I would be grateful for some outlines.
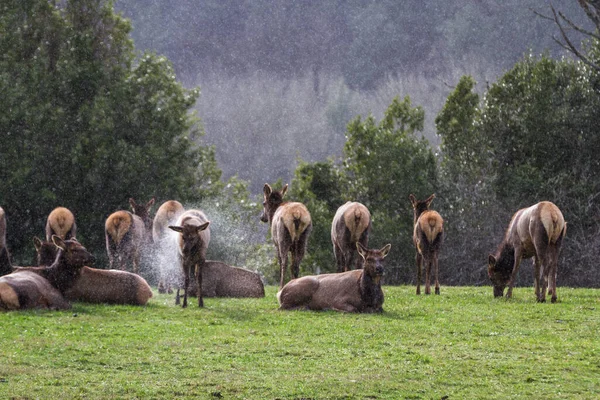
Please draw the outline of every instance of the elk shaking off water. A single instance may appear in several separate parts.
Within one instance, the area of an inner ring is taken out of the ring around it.
[[[269,184],[265,184],[264,189],[264,193],[263,212],[260,218],[262,222],[268,222],[271,228],[272,239],[275,245],[280,268],[280,289],[284,286],[286,272],[287,268],[288,252],[292,253],[292,261],[291,272],[293,279],[299,278],[299,267],[306,250],[308,240],[312,227],[312,222],[310,213],[304,204],[297,202],[284,202],[283,199],[289,185],[286,184],[281,191],[274,191]]]
[[[310,276],[306,276],[290,281],[276,294],[281,309],[292,310],[296,309],[321,310],[332,310],[348,312],[381,312],[384,296],[381,286],[381,278],[384,272],[383,261],[392,246],[388,244],[379,250],[368,249],[357,243],[358,254],[363,258],[363,269],[339,273]]]
[[[45,229],[46,235],[46,241],[51,241],[52,235],[58,235],[61,239],[66,240],[76,237],[76,227],[75,218],[72,212],[68,209],[64,207],[56,207],[48,216]]]
[[[181,260],[181,266],[184,277],[184,298],[182,307],[187,307],[188,292],[190,281],[190,275],[194,273],[196,282],[198,289],[198,306],[203,308],[202,285],[202,270],[206,260],[206,255],[210,239],[210,231],[208,227],[210,223],[204,213],[199,210],[188,210],[181,215],[177,222],[176,226],[169,226],[169,228],[179,233],[179,252]],[[180,304],[180,290],[178,287],[176,298],[176,304]]]
[[[371,226],[371,218],[369,210],[363,204],[356,202],[348,202],[339,207],[332,221],[331,233],[331,237],[337,268],[337,272],[342,272],[352,270],[354,265],[356,269],[362,268],[362,257],[358,256],[356,243],[360,242],[364,247],[368,247],[368,237]]]
[[[172,260],[176,257],[177,252],[175,240],[171,241],[173,233],[167,226],[174,225],[181,214],[185,211],[183,205],[179,202],[174,200],[170,200],[163,203],[156,212],[153,223],[152,232],[152,236],[154,244],[154,250],[155,260],[158,265],[160,273],[158,287],[159,293],[172,293],[172,285],[176,272],[168,270]]]
[[[132,269],[134,273],[139,273],[140,258],[144,247],[151,236],[152,226],[152,220],[149,216],[149,211],[154,203],[154,197],[145,205],[138,205],[134,199],[128,199],[134,213],[121,210],[110,215],[105,222],[105,231],[106,245],[110,266],[113,269],[126,270],[127,265],[132,265]]]
[[[537,302],[545,302],[547,287],[553,303],[557,301],[556,284],[556,279],[559,253],[566,233],[566,225],[563,215],[557,206],[547,201],[543,201],[530,207],[518,210],[513,216],[503,239],[494,255],[489,255],[488,266],[488,273],[494,287],[494,297],[503,297],[504,288],[508,285],[507,298],[511,298],[513,288],[521,260],[534,257],[534,283]]]
[[[443,239],[443,220],[439,213],[429,209],[431,203],[436,196],[433,194],[425,200],[419,202],[412,193],[409,197],[413,207],[414,219],[413,242],[416,248],[417,285],[416,290],[416,294],[420,294],[420,287],[422,274],[423,264],[425,264],[425,294],[431,294],[430,283],[431,267],[434,266],[435,278],[435,294],[440,294],[440,290],[438,276],[439,272],[438,259],[439,253]]]

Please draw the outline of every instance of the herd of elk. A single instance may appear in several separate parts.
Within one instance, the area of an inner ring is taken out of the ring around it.
[[[556,283],[558,259],[566,231],[566,223],[560,209],[554,204],[544,200],[532,206],[518,210],[511,219],[503,239],[495,253],[489,256],[488,273],[493,285],[493,292],[495,297],[503,296],[504,289],[508,284],[507,298],[511,298],[513,288],[521,260],[534,257],[534,285],[537,302],[546,302],[546,288],[553,304],[557,300]]]
[[[359,243],[366,247],[368,246],[368,239],[371,226],[371,216],[367,207],[360,203],[356,202],[348,202],[338,208],[332,222],[331,233],[331,238],[333,245],[333,249],[337,267],[337,272],[344,272],[352,269],[353,265],[357,269],[362,268],[362,262],[363,258],[357,255],[357,248],[356,244]]]
[[[280,192],[273,190],[269,184],[265,183],[263,193],[264,191],[263,211],[260,218],[262,222],[268,222],[271,228],[272,239],[275,245],[276,253],[280,268],[280,289],[284,286],[286,273],[288,262],[288,253],[291,252],[292,259],[291,274],[293,279],[299,278],[300,264],[305,254],[309,237],[312,229],[312,222],[310,213],[304,204],[297,202],[284,202],[283,198],[285,195],[288,187],[287,183]]]

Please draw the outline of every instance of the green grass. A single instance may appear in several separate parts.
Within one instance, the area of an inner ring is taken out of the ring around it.
[[[77,304],[68,312],[31,311],[0,314],[0,398],[103,399],[131,398],[318,399],[466,399],[591,399],[600,397],[600,290],[558,288],[558,304],[536,304],[532,288],[516,288],[513,300],[493,299],[491,287],[442,287],[442,296],[415,296],[413,287],[384,287],[386,298],[383,315],[346,314],[331,312],[285,312],[277,310],[274,287],[267,287],[265,299],[205,299],[205,309],[175,307],[172,296],[156,295],[146,307]]]

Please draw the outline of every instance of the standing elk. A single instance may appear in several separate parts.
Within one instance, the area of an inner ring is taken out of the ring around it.
[[[563,240],[566,234],[566,223],[560,209],[550,201],[542,201],[530,207],[518,210],[512,218],[503,239],[494,255],[489,254],[488,265],[488,274],[493,284],[493,292],[495,297],[503,297],[504,289],[508,284],[507,298],[512,297],[513,288],[521,260],[534,257],[534,281],[536,298],[538,302],[546,302],[546,286],[553,304],[557,299],[556,284],[558,260]],[[542,278],[545,282],[542,287]]]
[[[153,223],[152,234],[155,252],[155,259],[158,264],[158,268],[160,272],[159,278],[158,289],[159,293],[172,293],[173,278],[174,274],[170,267],[172,260],[176,258],[177,251],[176,248],[176,242],[173,238],[173,232],[167,228],[169,225],[173,225],[184,211],[184,206],[179,202],[174,200],[170,200],[163,203],[156,212]]]
[[[169,226],[169,228],[179,233],[179,251],[181,262],[181,268],[184,278],[184,297],[182,307],[187,307],[188,292],[190,281],[190,274],[194,273],[195,279],[198,289],[198,306],[203,308],[202,285],[202,270],[206,260],[206,255],[210,239],[210,231],[208,227],[210,223],[204,213],[199,210],[188,210],[180,216],[175,226]],[[178,287],[176,297],[176,304],[180,304],[180,289]]]
[[[140,258],[144,249],[151,235],[152,229],[152,220],[149,215],[149,210],[153,205],[155,200],[153,197],[146,205],[139,205],[130,197],[129,202],[132,209],[133,213],[123,210],[112,213],[107,219],[105,223],[105,235],[107,252],[111,269],[127,270],[127,266],[132,265],[132,269],[134,273],[139,273],[140,265]]]
[[[350,271],[354,265],[356,270],[362,268],[362,258],[357,255],[357,248],[356,243],[361,243],[364,247],[368,247],[368,238],[371,227],[371,216],[367,207],[360,203],[356,202],[348,202],[338,208],[332,222],[331,233],[331,237],[338,272]]]
[[[97,269],[83,266],[75,278],[72,286],[64,292],[64,296],[67,300],[94,303],[145,305],[152,296],[152,291],[145,279],[138,275],[127,271]],[[51,265],[56,257],[58,248],[51,242],[41,240],[35,237],[34,244],[36,249],[38,266],[44,266]]]
[[[47,241],[51,241],[52,235],[58,235],[61,239],[66,240],[76,237],[76,227],[75,218],[72,212],[68,209],[64,207],[57,207],[48,215],[45,230]]]
[[[13,269],[11,264],[10,257],[8,250],[6,246],[6,219],[4,210],[0,206],[0,276],[6,275],[11,273]]]
[[[312,229],[312,222],[310,213],[304,204],[297,202],[284,202],[283,199],[289,185],[286,184],[281,191],[275,191],[266,183],[264,186],[264,193],[263,212],[260,218],[262,222],[268,222],[271,228],[272,239],[275,245],[278,260],[280,268],[280,289],[284,286],[288,260],[288,252],[292,253],[292,261],[291,272],[293,279],[298,278],[299,274],[300,264],[306,251],[308,239]]]
[[[384,272],[383,261],[392,246],[388,244],[379,250],[365,248],[362,244],[356,243],[359,255],[364,259],[363,268],[346,272],[302,277],[289,282],[276,294],[281,309],[290,310],[331,310],[349,312],[361,312],[370,313],[383,311],[384,294],[381,288],[381,278]]]
[[[439,213],[429,209],[431,203],[435,197],[434,193],[424,201],[419,201],[410,193],[409,198],[413,206],[414,218],[413,241],[416,248],[416,256],[417,278],[416,294],[420,295],[420,287],[422,274],[423,264],[425,264],[425,295],[431,294],[430,283],[431,267],[434,266],[435,280],[435,294],[440,295],[440,289],[438,277],[439,271],[438,259],[439,253],[443,240],[443,220]]]

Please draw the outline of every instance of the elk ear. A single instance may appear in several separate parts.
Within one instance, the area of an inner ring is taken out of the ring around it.
[[[34,245],[36,249],[37,252],[39,252],[42,246],[42,242],[38,237],[34,237],[33,239]]]
[[[155,203],[155,198],[153,197],[146,205],[146,209],[149,210],[150,210],[150,209]]]
[[[414,209],[415,205],[416,207],[417,200],[413,194],[411,194],[410,193],[409,198]]]
[[[425,200],[425,202],[427,206],[428,209],[431,203],[435,197],[435,194],[432,194],[430,197]]]
[[[287,184],[282,188],[281,192],[281,196],[282,198],[284,197],[286,193],[288,188],[288,184]]]
[[[494,256],[490,254],[488,258],[488,264],[490,267],[494,267],[495,266],[497,261],[495,257]]]
[[[205,231],[203,230],[207,229],[210,223],[210,221],[209,221],[205,223],[199,226],[198,225],[197,232]]]
[[[176,232],[181,233],[182,233],[183,229],[183,227],[181,226],[167,226],[172,230]]]
[[[66,251],[67,247],[65,241],[58,236],[57,235],[53,235],[52,237],[52,241],[55,245],[55,246],[64,251]]]
[[[272,192],[272,188],[271,187],[268,183],[265,183],[263,190],[266,197],[269,197]]]
[[[391,244],[388,244],[384,246],[380,251],[382,253],[382,257],[385,258],[388,254],[391,248]]]
[[[136,203],[134,199],[133,198],[129,198],[129,203],[132,208],[135,209],[136,205]]]
[[[359,254],[360,254],[363,259],[366,259],[366,256],[368,249],[363,246],[360,242],[356,242],[356,247]]]

